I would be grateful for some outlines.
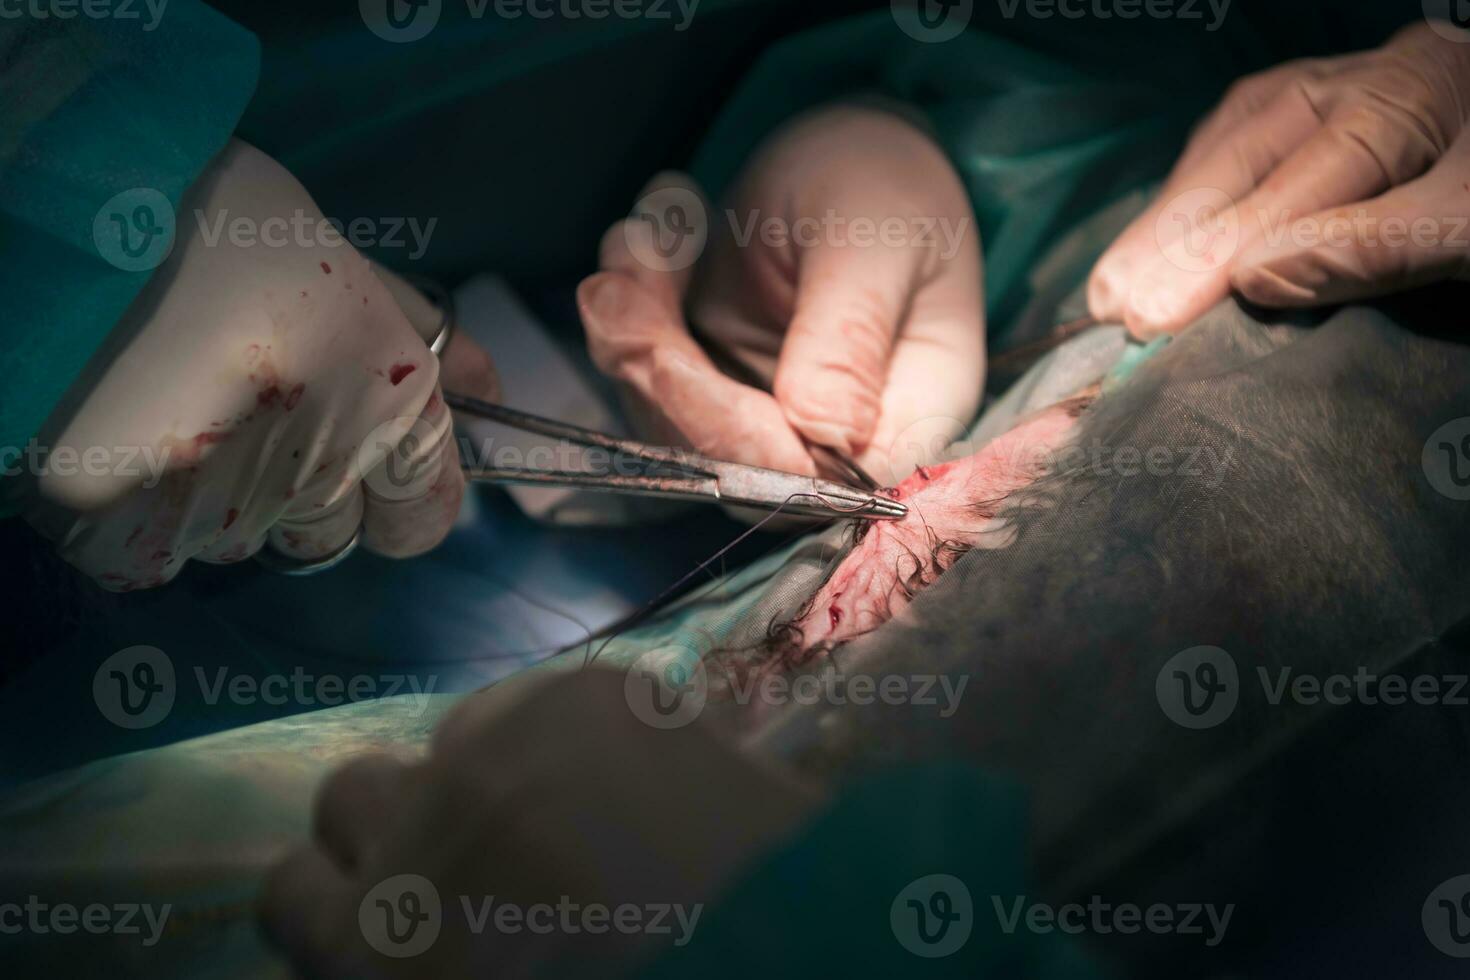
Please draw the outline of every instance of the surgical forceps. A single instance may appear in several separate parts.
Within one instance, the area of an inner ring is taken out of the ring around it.
[[[447,405],[463,416],[486,420],[602,453],[586,453],[589,469],[547,469],[518,466],[465,465],[468,479],[497,483],[562,486],[604,492],[707,501],[817,518],[901,519],[908,513],[905,505],[878,493],[823,479],[711,458],[679,448],[655,446],[609,435],[447,391],[443,395]]]
[[[490,482],[572,487],[586,490],[718,502],[793,515],[823,518],[902,519],[907,513],[906,505],[876,493],[880,486],[855,463],[833,450],[812,445],[813,454],[864,489],[796,474],[709,458],[689,451],[645,445],[446,391],[445,404],[463,414],[608,453],[607,466],[589,470],[566,470],[468,465],[465,469],[467,479]],[[312,575],[338,565],[354,551],[361,538],[360,528],[343,546],[327,556],[306,560],[283,554],[268,545],[255,555],[257,561],[274,572],[292,576]],[[446,349],[454,328],[453,295],[431,281],[416,278],[411,280],[441,311],[440,325],[428,348],[437,358]],[[629,463],[637,460],[648,468],[629,473]]]

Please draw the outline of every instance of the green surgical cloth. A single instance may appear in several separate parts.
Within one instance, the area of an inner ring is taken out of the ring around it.
[[[934,763],[878,774],[848,788],[827,811],[704,912],[688,944],[670,949],[642,975],[646,980],[754,977],[790,978],[831,977],[1001,977],[1034,980],[1092,980],[1103,975],[1067,936],[1034,932],[1012,914],[1037,900],[1025,864],[1024,796],[1010,783],[959,764]]]
[[[255,37],[195,0],[174,0],[149,30],[146,19],[8,17],[0,21],[0,278],[4,283],[5,312],[0,320],[0,363],[4,369],[4,393],[0,397],[0,446],[21,447],[38,429],[147,280],[150,270],[127,270],[108,261],[108,243],[93,238],[98,215],[117,195],[124,194],[121,215],[132,216],[127,194],[141,188],[158,192],[176,209],[185,190],[231,136],[254,88],[259,55]],[[172,228],[167,214],[159,214],[160,227]]]

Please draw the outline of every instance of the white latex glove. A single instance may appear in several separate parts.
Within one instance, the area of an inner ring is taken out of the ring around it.
[[[245,559],[267,542],[292,557],[311,559],[333,554],[362,527],[364,545],[387,556],[411,556],[437,545],[453,523],[464,489],[446,406],[438,395],[439,366],[416,327],[366,259],[341,239],[331,246],[289,235],[237,245],[223,233],[212,244],[202,227],[245,219],[261,230],[268,218],[324,220],[308,193],[285,169],[257,149],[236,141],[224,150],[184,198],[173,249],[110,337],[98,378],[73,409],[60,408],[42,431],[52,456],[98,447],[119,465],[95,469],[49,465],[37,480],[25,513],[56,544],[64,557],[108,589],[123,591],[160,585],[175,576],[189,558],[225,563]],[[433,331],[438,315],[400,282],[394,284],[425,332]],[[493,385],[487,358],[473,351],[467,384]]]
[[[666,173],[646,188],[633,217],[613,227],[602,241],[601,271],[582,282],[578,296],[591,354],[601,370],[623,383],[642,426],[651,437],[718,457],[804,473],[817,471],[807,442],[841,450],[882,480],[898,481],[916,461],[908,456],[915,424],[935,423],[952,437],[977,411],[984,375],[984,319],[979,236],[964,187],[939,147],[907,121],[878,110],[840,106],[803,117],[772,136],[750,161],[722,210],[711,211],[687,176]],[[722,370],[735,364],[746,384]]]
[[[1098,262],[1089,281],[1090,312],[1102,319],[1124,321],[1132,334],[1144,338],[1180,330],[1235,289],[1256,304],[1278,307],[1312,306],[1383,294],[1441,280],[1470,278],[1470,34],[1442,22],[1418,23],[1401,31],[1380,49],[1329,59],[1291,62],[1240,81],[1196,131],[1154,205],[1130,225]]]
[[[571,961],[601,978],[621,975],[633,955],[652,953],[644,944],[677,941],[681,926],[672,914],[663,923],[674,935],[631,935],[605,924],[600,933],[562,927],[558,916],[549,932],[537,934],[533,905],[682,905],[697,931],[697,917],[735,871],[796,827],[818,804],[818,795],[715,738],[700,721],[663,731],[635,717],[623,673],[596,669],[549,679],[527,677],[470,697],[439,727],[428,759],[411,763],[381,755],[363,757],[328,777],[316,799],[312,841],[279,861],[267,883],[260,910],[266,930],[302,975],[325,978],[570,976]],[[507,929],[497,928],[494,912],[509,905],[522,912]],[[492,896],[496,904],[477,931],[463,904],[479,916]]]

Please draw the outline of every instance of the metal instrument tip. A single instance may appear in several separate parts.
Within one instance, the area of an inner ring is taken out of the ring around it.
[[[874,494],[871,501],[861,516],[877,519],[889,519],[894,520],[901,519],[907,516],[908,510],[906,506],[898,501]]]

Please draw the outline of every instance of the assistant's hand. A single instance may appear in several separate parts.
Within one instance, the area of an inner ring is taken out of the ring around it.
[[[714,456],[799,472],[816,472],[808,442],[834,448],[858,460],[880,479],[898,480],[908,468],[889,459],[896,441],[920,420],[946,419],[968,424],[978,406],[984,371],[982,280],[978,234],[964,188],[939,147],[906,121],[878,110],[844,107],[809,114],[778,132],[753,156],[721,211],[711,211],[687,177],[665,174],[646,189],[634,217],[613,227],[602,241],[601,272],[582,282],[578,296],[592,356],[601,369],[624,384],[647,433]]]
[[[686,940],[706,905],[740,866],[790,832],[818,803],[814,794],[720,741],[697,721],[685,727],[657,730],[635,716],[623,673],[594,669],[553,679],[523,677],[467,699],[438,729],[428,759],[411,763],[384,756],[367,756],[338,771],[323,785],[316,800],[313,840],[278,863],[267,884],[260,911],[267,931],[302,974],[323,978],[568,976],[570,964],[592,965],[595,976],[617,976],[644,944]],[[589,908],[677,906],[685,915],[658,915],[663,934],[638,934],[601,917],[600,932],[590,931]],[[513,917],[496,918],[508,906]]]
[[[464,488],[446,406],[438,395],[439,366],[424,341],[438,327],[438,315],[399,280],[385,285],[367,259],[339,237],[292,234],[293,220],[320,231],[326,222],[301,184],[267,155],[237,140],[222,153],[188,193],[179,212],[174,247],[109,339],[109,360],[75,407],[61,410],[48,422],[50,455],[25,506],[26,517],[57,544],[62,556],[109,589],[126,590],[166,583],[191,559],[237,562],[269,542],[290,556],[313,560],[336,552],[362,527],[364,545],[391,557],[418,554],[439,542],[453,523]],[[487,357],[458,337],[452,354],[464,385],[483,394],[495,382]],[[240,237],[227,231],[243,221],[258,234]]]
[[[1095,266],[1088,287],[1089,309],[1100,319],[1121,320],[1139,337],[1176,332],[1235,289],[1252,302],[1275,307],[1312,306],[1383,294],[1440,280],[1470,277],[1470,34],[1438,21],[1405,28],[1380,49],[1331,59],[1292,62],[1239,81],[1197,130],[1154,205],[1130,225]]]

